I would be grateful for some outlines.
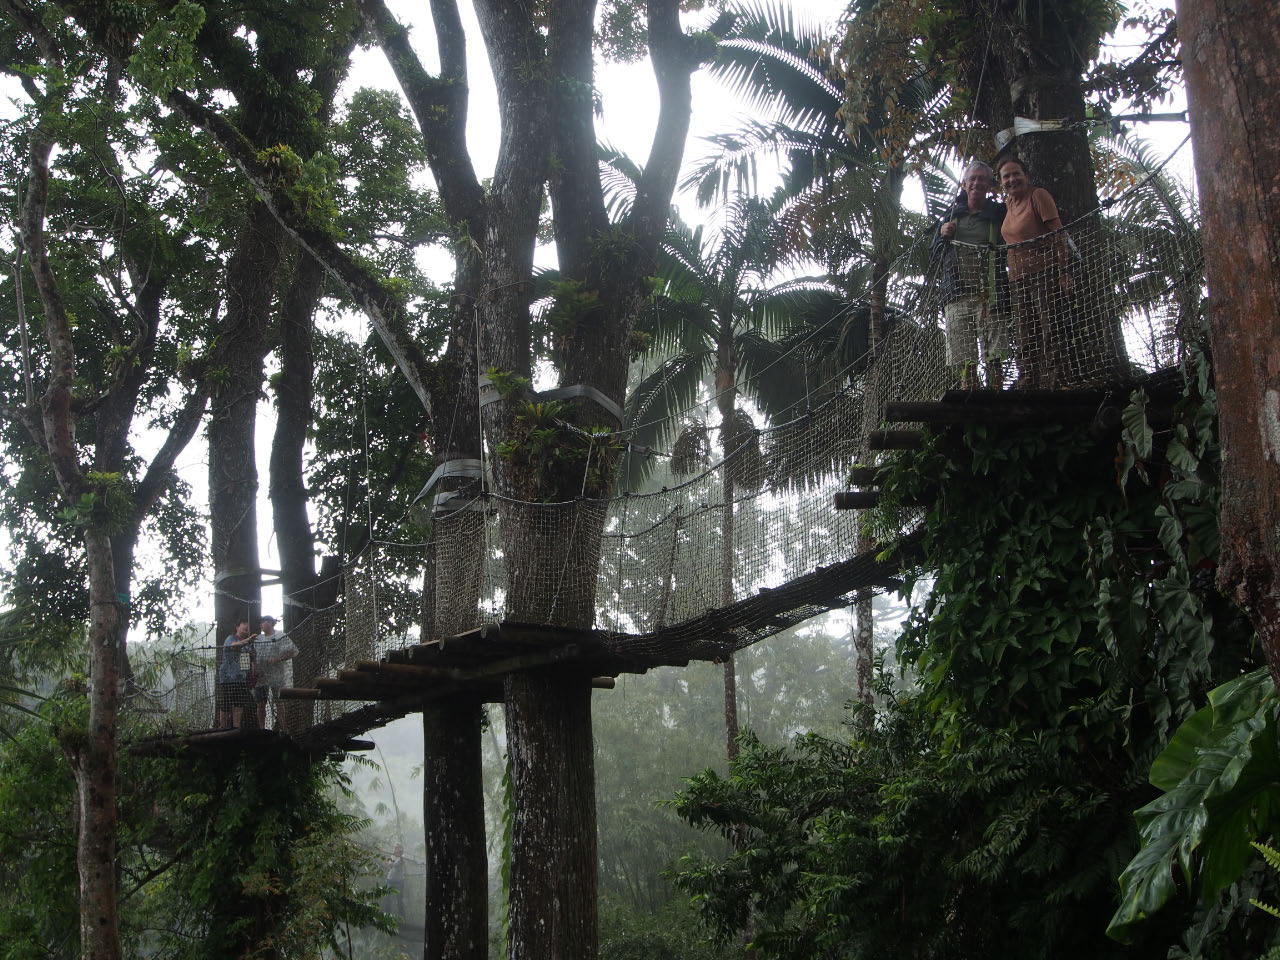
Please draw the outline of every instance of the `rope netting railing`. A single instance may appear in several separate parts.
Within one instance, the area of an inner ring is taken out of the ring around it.
[[[908,323],[906,354],[918,352],[920,334],[930,332],[930,318],[942,318],[931,331],[939,335],[943,363],[918,364],[913,372],[900,363],[881,381],[905,399],[936,398],[939,384],[1000,389],[1054,389],[1087,388],[1125,381],[1178,364],[1181,346],[1196,332],[1203,299],[1203,254],[1198,233],[1174,222],[1142,224],[1121,222],[1094,214],[1058,231],[1018,245],[975,245],[954,240],[938,246],[922,293]],[[888,353],[901,352],[891,333],[886,346]]]
[[[818,613],[885,589],[883,575],[870,560],[860,567],[857,511],[834,511],[831,504],[853,465],[875,460],[867,441],[888,401],[930,401],[957,387],[1016,390],[1089,388],[1126,383],[1179,362],[1182,346],[1198,330],[1205,292],[1199,234],[1172,221],[1136,223],[1098,213],[1053,235],[1019,246],[953,244],[921,273],[900,272],[890,287],[885,337],[863,360],[821,383],[801,416],[752,430],[725,429],[718,463],[683,481],[664,462],[656,468],[648,491],[556,504],[518,502],[484,491],[460,508],[435,516],[430,544],[374,542],[342,571],[341,604],[314,612],[289,632],[300,652],[291,665],[293,686],[303,687],[410,645],[509,620],[594,628],[630,653],[692,657],[744,646]],[[212,653],[207,658],[173,662],[171,709],[189,728],[213,727],[220,719]],[[265,725],[298,731],[358,707],[349,701],[277,701],[269,697]],[[717,399],[709,390],[683,418],[718,423]]]

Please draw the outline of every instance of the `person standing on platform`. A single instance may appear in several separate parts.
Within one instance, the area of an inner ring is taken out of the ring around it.
[[[243,710],[249,703],[248,675],[241,661],[245,649],[251,642],[248,620],[240,620],[233,634],[227,636],[223,645],[223,659],[218,671],[218,697],[219,729],[241,728]]]
[[[935,264],[946,325],[946,364],[960,369],[962,389],[972,390],[981,386],[978,374],[979,354],[985,365],[988,389],[1003,388],[1003,362],[1007,349],[1007,311],[1008,291],[1003,262],[997,246],[1006,208],[992,197],[996,181],[991,166],[977,160],[965,168],[961,191],[934,235],[930,251],[931,263]]]
[[[1048,191],[1033,185],[1022,162],[1014,156],[1001,161],[998,168],[1001,185],[1007,196],[1007,213],[1000,232],[1008,245],[1007,258],[1016,319],[1015,336],[1019,375],[1015,388],[1052,389],[1064,386],[1068,377],[1070,297],[1073,283],[1070,271],[1070,249],[1056,203]]]
[[[276,632],[276,619],[268,614],[260,619],[260,631],[254,639],[258,678],[254,693],[259,729],[267,730],[267,712],[268,702],[274,700],[277,713],[277,730],[279,727],[279,691],[289,683],[286,663],[294,658],[299,651],[287,634]]]

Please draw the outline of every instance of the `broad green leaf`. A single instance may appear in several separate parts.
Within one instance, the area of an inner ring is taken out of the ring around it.
[[[1142,847],[1120,876],[1121,904],[1107,929],[1108,935],[1122,942],[1132,942],[1136,928],[1171,899],[1175,891],[1172,870],[1177,865],[1187,883],[1198,887],[1203,901],[1209,904],[1223,888],[1238,879],[1254,854],[1248,844],[1263,828],[1280,796],[1280,752],[1277,748],[1274,687],[1265,668],[1225,684],[1210,693],[1210,704],[1185,721],[1153,764],[1150,780],[1167,792],[1135,813],[1142,837]]]

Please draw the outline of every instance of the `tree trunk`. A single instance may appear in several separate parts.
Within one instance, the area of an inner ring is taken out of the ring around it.
[[[722,514],[721,605],[726,607],[733,602],[734,530],[733,485],[726,469],[723,485],[724,504]],[[735,656],[730,652],[723,665],[724,683],[724,712],[727,758],[731,762],[737,758],[739,752],[738,741],[740,730],[738,712]]]
[[[1218,573],[1220,587],[1235,596],[1255,625],[1273,679],[1280,685],[1280,339],[1276,331],[1280,307],[1280,143],[1274,133],[1280,126],[1280,100],[1275,87],[1280,67],[1280,7],[1270,0],[1179,0],[1178,19],[1204,228],[1209,304],[1223,456],[1222,551]]]
[[[293,661],[294,686],[310,686],[317,668],[317,647],[323,640],[312,623],[311,629],[299,629],[315,610],[315,539],[308,514],[303,458],[306,437],[313,420],[313,321],[324,279],[323,267],[307,252],[295,244],[294,275],[279,315],[280,372],[275,381],[277,419],[270,453],[268,490],[281,571],[283,627],[299,650]],[[277,727],[295,735],[310,727],[314,703],[306,699],[278,703]]]
[[[874,378],[877,367],[875,362],[887,331],[887,290],[891,264],[891,247],[899,228],[901,196],[905,178],[905,167],[898,166],[890,169],[886,176],[883,189],[885,204],[877,207],[877,215],[873,221],[876,232],[872,239],[873,251],[873,278],[869,304],[869,321],[868,342],[871,360],[864,384],[868,402],[864,404],[864,438],[869,430],[878,425],[881,399]],[[852,636],[855,664],[855,684],[854,699],[869,706],[874,702],[871,689],[874,653],[874,615],[871,595],[855,602]],[[855,548],[860,553],[873,548],[875,541],[859,533]],[[869,723],[872,718],[871,712],[864,712],[862,721]]]
[[[594,772],[589,677],[568,671],[540,671],[507,675],[505,682],[505,710],[516,810],[512,833],[511,893],[508,944],[509,960],[593,960],[597,956],[596,879],[597,868]]]
[[[1083,125],[1086,108],[1082,77],[1086,65],[1067,27],[1062,23],[1054,5],[1044,4],[1038,16],[1018,0],[1003,0],[998,8],[1000,22],[993,26],[992,60],[986,65],[995,68],[987,83],[1002,83],[1009,93],[991,98],[989,121],[993,131],[1012,128],[1015,116],[1040,121],[1064,120],[1076,127],[1027,133],[1014,139],[1011,151],[1022,160],[1034,184],[1045,187],[1054,199],[1063,222],[1067,227],[1098,210],[1099,202],[1086,129]],[[1118,313],[1102,294],[1105,283],[1087,277],[1073,304],[1076,321],[1089,324],[1071,351],[1090,357],[1085,379],[1114,379],[1128,373],[1127,355]],[[1079,234],[1098,230],[1096,215],[1072,228]]]
[[[735,438],[734,420],[736,412],[736,358],[733,347],[733,316],[725,315],[720,318],[714,386],[718,411],[721,419],[721,443],[725,464],[722,470],[722,547],[720,576],[721,588],[720,603],[723,608],[734,600],[735,531],[734,494],[735,484],[729,459],[735,451],[730,447]],[[731,651],[724,662],[724,710],[727,759],[732,763],[738,756],[739,725],[735,658]]]
[[[82,955],[93,960],[114,960],[121,956],[118,931],[116,861],[116,750],[121,622],[109,538],[102,530],[91,530],[84,535],[90,583],[90,677],[88,730],[82,735],[62,743],[76,778],[78,798],[77,866],[80,878],[80,906]]]
[[[269,496],[280,562],[284,602],[284,628],[289,631],[308,615],[306,598],[316,582],[314,535],[307,512],[307,493],[304,479],[303,456],[307,432],[313,420],[313,317],[324,279],[323,267],[306,251],[297,247],[293,279],[279,315],[280,372],[275,381],[277,416],[269,463]]]
[[[426,829],[425,960],[486,960],[488,937],[487,896],[488,867],[485,834],[483,776],[481,753],[481,705],[471,698],[436,702],[423,709],[424,745],[424,821]]]
[[[263,360],[268,349],[267,332],[277,276],[283,258],[284,236],[278,223],[253,204],[248,214],[227,272],[228,308],[217,351],[217,365],[210,375],[216,378],[208,432],[210,518],[215,586],[214,609],[221,657],[221,640],[231,633],[240,619],[254,620],[259,614],[260,590],[257,515],[258,477],[255,442],[257,404],[263,381]]]
[[[77,868],[79,876],[81,954],[89,960],[118,960],[121,956],[115,859],[117,812],[116,790],[120,612],[109,536],[103,528],[106,521],[94,510],[86,520],[84,543],[90,594],[90,676],[88,728],[63,730],[60,744],[72,767],[77,784]],[[49,159],[53,146],[52,133],[43,116],[31,134],[25,192],[19,212],[19,227],[45,314],[45,330],[50,355],[47,387],[41,399],[39,412],[26,412],[28,428],[44,447],[63,498],[76,511],[85,495],[98,497],[82,472],[77,445],[77,419],[73,399],[76,383],[76,362],[71,322],[49,259],[44,231],[49,185]],[[52,99],[41,107],[46,116],[59,112],[61,105]]]

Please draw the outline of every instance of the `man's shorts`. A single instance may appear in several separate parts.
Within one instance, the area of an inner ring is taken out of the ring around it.
[[[1002,313],[991,308],[985,296],[970,296],[959,298],[943,306],[946,323],[946,363],[951,366],[957,366],[978,361],[979,344],[981,345],[983,358],[987,360],[1002,358],[1007,354],[1007,323]]]
[[[217,693],[217,707],[220,712],[229,712],[232,708],[247,706],[250,702],[249,688],[244,680],[239,681],[224,681],[218,684]]]

